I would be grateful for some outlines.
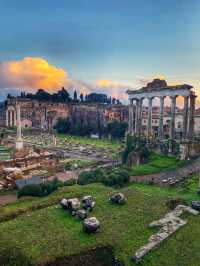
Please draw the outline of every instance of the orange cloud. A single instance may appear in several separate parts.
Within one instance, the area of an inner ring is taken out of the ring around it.
[[[96,81],[96,85],[100,87],[107,88],[113,87],[111,88],[115,87],[118,88],[122,86],[122,84],[120,84],[120,83],[109,80],[105,80],[104,79]]]
[[[8,61],[0,63],[0,88],[13,88],[34,89],[41,88],[45,89],[49,91],[53,91],[58,89],[65,85],[68,81],[68,76],[66,72],[62,69],[48,63],[48,61],[38,57],[26,57],[21,60],[12,61]]]
[[[128,87],[130,86],[121,83],[109,80],[101,79],[103,80],[97,80],[95,84],[98,90],[97,92],[100,92],[105,93],[111,95],[111,96],[122,100],[126,100],[127,99],[126,90],[131,87]]]

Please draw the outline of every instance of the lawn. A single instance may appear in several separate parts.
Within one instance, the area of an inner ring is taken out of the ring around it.
[[[162,188],[140,184],[132,184],[119,190],[126,194],[127,202],[124,206],[111,205],[108,201],[108,196],[117,190],[98,184],[93,184],[85,186],[75,186],[68,188],[63,188],[49,196],[41,199],[23,200],[13,204],[0,208],[0,250],[0,254],[12,254],[13,261],[10,265],[36,265],[48,262],[53,262],[55,258],[64,257],[76,254],[101,246],[111,246],[116,257],[127,266],[136,265],[131,261],[131,257],[138,248],[146,243],[150,235],[155,232],[147,227],[150,222],[163,216],[168,209],[166,203],[170,198],[182,198],[188,201],[199,198],[195,191],[195,189],[199,179],[195,177],[182,188]],[[200,230],[200,216],[194,217],[190,215],[185,216],[189,223],[181,229],[150,254],[146,256],[140,266],[199,266],[200,256],[199,248]],[[97,217],[101,223],[101,231],[94,235],[88,235],[82,232],[82,227],[81,222],[72,217],[64,210],[56,204],[63,196],[68,197],[76,196],[80,197],[89,193],[94,197],[96,202],[96,206],[91,215]],[[30,263],[13,264],[20,252]]]
[[[70,142],[77,144],[84,145],[89,145],[93,146],[97,148],[101,148],[118,150],[122,145],[122,143],[116,140],[102,139],[95,139],[87,137],[74,136],[70,135],[57,134],[58,138],[65,141]]]
[[[98,165],[98,161],[89,159],[76,159],[72,158],[70,159],[65,159],[60,161],[60,163],[62,163],[65,167],[65,169],[70,170],[70,169],[79,168],[84,168]]]
[[[143,164],[133,167],[131,174],[135,176],[143,175],[148,174],[159,173],[167,170],[171,170],[181,166],[185,163],[179,160],[174,156],[169,156],[160,154],[152,153],[150,156],[149,160],[147,163]]]

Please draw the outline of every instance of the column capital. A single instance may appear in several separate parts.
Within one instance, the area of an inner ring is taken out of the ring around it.
[[[165,96],[161,96],[163,95],[159,96],[159,99],[165,99],[167,97]]]
[[[148,101],[152,101],[155,97],[153,96],[151,97],[147,97]]]
[[[177,98],[179,96],[177,95],[172,95],[174,96],[169,96],[171,100],[172,98],[172,100]]]

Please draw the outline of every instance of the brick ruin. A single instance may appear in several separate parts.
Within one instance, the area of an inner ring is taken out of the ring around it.
[[[20,103],[21,111],[21,120],[22,128],[30,127],[37,128],[44,130],[51,131],[59,118],[63,118],[65,119],[69,118],[72,123],[78,120],[82,122],[90,125],[95,128],[98,127],[98,123],[104,125],[108,122],[115,120],[122,122],[128,122],[128,107],[124,105],[101,105],[89,103],[90,104],[80,103],[61,103],[46,101],[40,101],[27,98],[15,97],[7,98],[6,105],[0,116],[1,124],[7,127],[16,126],[16,102]]]

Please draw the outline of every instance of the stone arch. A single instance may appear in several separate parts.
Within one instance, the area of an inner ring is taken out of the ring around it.
[[[6,126],[9,127],[16,126],[16,110],[14,106],[8,106],[6,110]]]

